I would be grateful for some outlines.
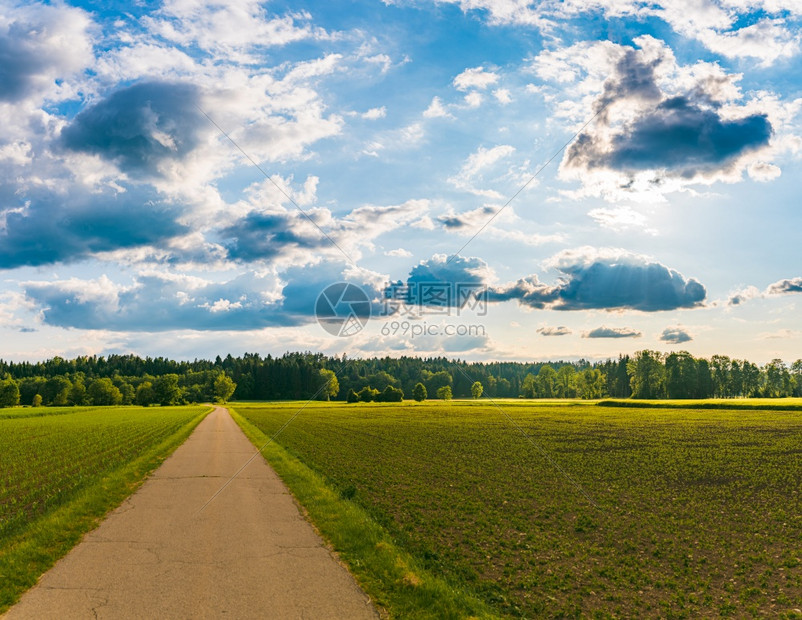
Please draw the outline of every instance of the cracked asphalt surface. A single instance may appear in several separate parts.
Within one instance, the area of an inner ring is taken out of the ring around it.
[[[261,456],[254,459],[204,510],[198,511],[256,451],[224,408],[217,408],[205,418],[182,446],[128,499],[43,577],[3,619],[138,618],[379,618],[370,601],[300,513],[286,487]]]

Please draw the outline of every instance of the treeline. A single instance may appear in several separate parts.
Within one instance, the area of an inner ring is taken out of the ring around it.
[[[247,354],[242,356],[179,362],[163,358],[112,355],[107,357],[86,356],[68,360],[57,357],[37,364],[0,361],[0,407],[10,403],[54,405],[117,404],[173,404],[229,400],[347,399],[360,394],[360,400],[383,399],[412,398],[416,385],[420,383],[430,399],[447,393],[457,399],[475,396],[478,382],[481,394],[494,398],[711,398],[802,396],[802,359],[788,366],[779,358],[763,366],[718,355],[709,358],[696,358],[686,352],[664,353],[646,350],[595,364],[587,361],[536,363],[504,362],[470,362],[439,357],[425,358],[416,357],[349,359],[346,355],[329,357],[318,353],[288,353],[278,357]]]
[[[212,369],[200,371],[188,371],[182,374],[171,373],[155,376],[147,373],[141,376],[125,376],[115,373],[105,377],[87,376],[83,371],[47,376],[24,376],[16,379],[10,371],[0,375],[0,407],[9,407],[21,404],[34,406],[135,405],[145,406],[156,405],[168,406],[204,402],[224,402],[231,397],[237,386],[223,370]]]

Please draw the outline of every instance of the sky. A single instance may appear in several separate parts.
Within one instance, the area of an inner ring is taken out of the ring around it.
[[[759,363],[802,358],[802,278],[800,186],[802,171],[802,4],[795,0],[432,0],[76,2],[0,2],[0,359],[19,360],[129,353],[182,359],[306,350],[353,357],[416,355],[481,360],[600,360],[645,349],[727,355]]]

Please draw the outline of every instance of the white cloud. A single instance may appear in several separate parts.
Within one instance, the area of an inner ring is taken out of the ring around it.
[[[383,107],[372,108],[366,112],[361,115],[363,119],[371,120],[375,120],[380,119],[386,117],[386,106],[381,106]]]
[[[428,108],[423,113],[424,118],[455,118],[447,110],[444,106],[441,99],[439,97],[435,96],[432,100]]]
[[[484,99],[481,93],[474,91],[465,95],[464,100],[466,104],[469,108],[478,108],[483,103]]]
[[[407,258],[413,256],[412,252],[402,248],[398,248],[390,250],[383,252],[386,256]]]
[[[496,73],[491,71],[486,71],[483,66],[467,69],[454,78],[453,83],[458,90],[465,91],[472,89],[483,90],[498,82],[500,76]]]
[[[509,90],[505,88],[500,88],[493,91],[493,94],[497,101],[503,105],[511,103],[512,99],[511,94]]]

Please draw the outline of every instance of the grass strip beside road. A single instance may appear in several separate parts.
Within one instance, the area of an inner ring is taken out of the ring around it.
[[[205,407],[186,407],[187,419],[158,443],[145,448],[136,458],[108,471],[87,473],[90,483],[73,494],[61,504],[34,518],[0,539],[0,613],[4,612],[18,600],[22,594],[36,583],[39,577],[72,549],[88,531],[94,529],[107,513],[117,507],[141,485],[149,474],[153,471],[178,447],[185,441],[200,422],[212,409]],[[68,419],[67,415],[57,417],[54,422]],[[152,412],[160,411],[153,407]]]
[[[282,479],[308,514],[311,521],[348,567],[360,585],[379,608],[383,608],[391,617],[413,617],[421,619],[492,618],[499,616],[465,587],[452,584],[422,568],[412,556],[397,546],[387,532],[360,507],[327,484],[324,478],[301,462],[276,443],[268,443],[270,438],[234,409],[229,408],[234,419],[257,448],[263,446],[262,454]]]

